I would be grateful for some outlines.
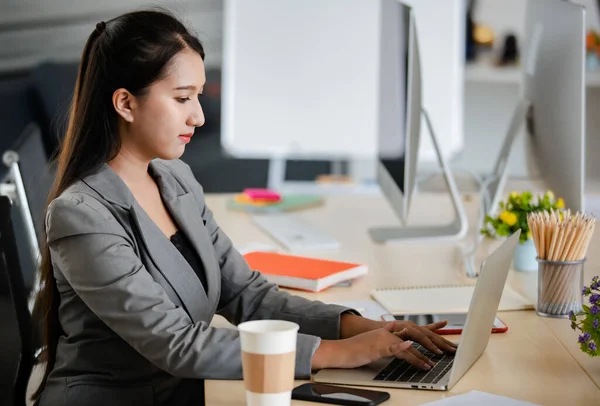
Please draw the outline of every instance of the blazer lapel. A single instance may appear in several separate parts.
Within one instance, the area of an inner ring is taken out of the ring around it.
[[[151,172],[155,178],[160,189],[164,201],[177,223],[179,228],[184,232],[189,239],[199,255],[203,265],[207,280],[208,301],[212,306],[211,312],[215,311],[218,304],[218,299],[220,295],[220,267],[216,257],[212,242],[209,235],[202,218],[199,204],[194,197],[193,193],[185,190],[171,173],[153,162],[150,165]]]
[[[209,309],[207,305],[207,297],[200,281],[194,271],[189,264],[172,243],[138,204],[134,203],[131,212],[133,220],[140,231],[141,237],[153,261],[157,268],[171,285],[177,294],[186,310],[194,322],[202,320],[210,320]]]
[[[214,274],[214,265],[210,260],[211,254],[207,255],[208,249],[200,243],[194,226],[190,227],[187,222],[196,223],[200,217],[199,210],[195,214],[188,204],[179,204],[179,195],[186,195],[185,191],[168,172],[159,170],[151,163],[150,169],[156,173],[158,183],[163,199],[171,211],[179,226],[188,236],[200,254],[203,263],[206,269],[209,297],[205,292],[200,281],[189,264],[172,243],[145,212],[137,202],[127,186],[111,167],[105,163],[96,174],[85,177],[84,181],[110,203],[128,210],[131,215],[131,227],[140,231],[141,239],[146,246],[150,256],[158,270],[170,284],[193,321],[210,320],[216,306],[219,285]],[[215,262],[213,252],[212,257]]]
[[[201,216],[200,208],[198,207],[198,203],[190,191],[171,200],[166,200],[166,203],[181,229],[187,236],[198,253],[203,264],[207,279],[208,300],[213,305],[212,312],[214,312],[218,304],[218,298],[220,294],[220,269],[211,240]]]

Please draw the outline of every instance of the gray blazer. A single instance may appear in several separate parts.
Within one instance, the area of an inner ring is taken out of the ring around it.
[[[182,255],[143,210],[119,176],[107,164],[97,173],[75,183],[49,205],[46,221],[48,241],[60,298],[59,319],[64,332],[58,343],[56,364],[50,375],[40,402],[44,405],[156,405],[197,403],[196,394],[201,392],[202,379],[242,379],[239,335],[236,330],[210,327],[214,314],[220,314],[235,325],[248,320],[273,318],[293,321],[300,325],[296,361],[296,376],[301,379],[310,377],[312,356],[321,339],[338,339],[340,314],[351,309],[308,300],[280,291],[257,272],[252,271],[217,224],[205,202],[202,188],[196,181],[189,167],[181,161],[154,160],[150,165],[150,173],[156,180],[165,203],[180,229],[186,234],[199,254],[206,273],[207,294],[196,274]]]

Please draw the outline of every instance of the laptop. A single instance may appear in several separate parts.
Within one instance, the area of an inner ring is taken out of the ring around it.
[[[428,371],[412,366],[407,362],[393,357],[385,358],[363,367],[352,369],[323,369],[312,378],[315,382],[351,385],[436,390],[450,390],[469,369],[486,349],[515,250],[520,234],[520,230],[512,235],[483,262],[470,305],[466,321],[458,348],[455,354],[436,355],[426,350],[416,342],[412,345],[434,362],[435,366]]]

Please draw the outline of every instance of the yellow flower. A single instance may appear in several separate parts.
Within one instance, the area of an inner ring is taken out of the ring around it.
[[[546,196],[551,200],[555,198],[554,193],[550,190],[549,189],[546,193]]]
[[[559,212],[559,217],[561,223],[563,220],[564,214],[563,212]]]
[[[517,198],[519,196],[518,192],[514,191],[510,193],[510,197],[513,198]]]
[[[514,213],[505,210],[500,214],[498,218],[505,223],[510,226],[513,226],[517,221],[517,215]]]
[[[563,199],[564,198],[559,198],[556,203],[556,206],[560,209],[564,209],[565,207],[565,203]]]

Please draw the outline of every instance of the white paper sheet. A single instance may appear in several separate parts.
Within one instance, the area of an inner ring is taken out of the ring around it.
[[[437,401],[425,404],[427,405],[442,406],[478,406],[482,405],[489,406],[540,406],[535,404],[518,400],[503,396],[496,395],[479,391],[472,391],[465,394],[453,396]]]

